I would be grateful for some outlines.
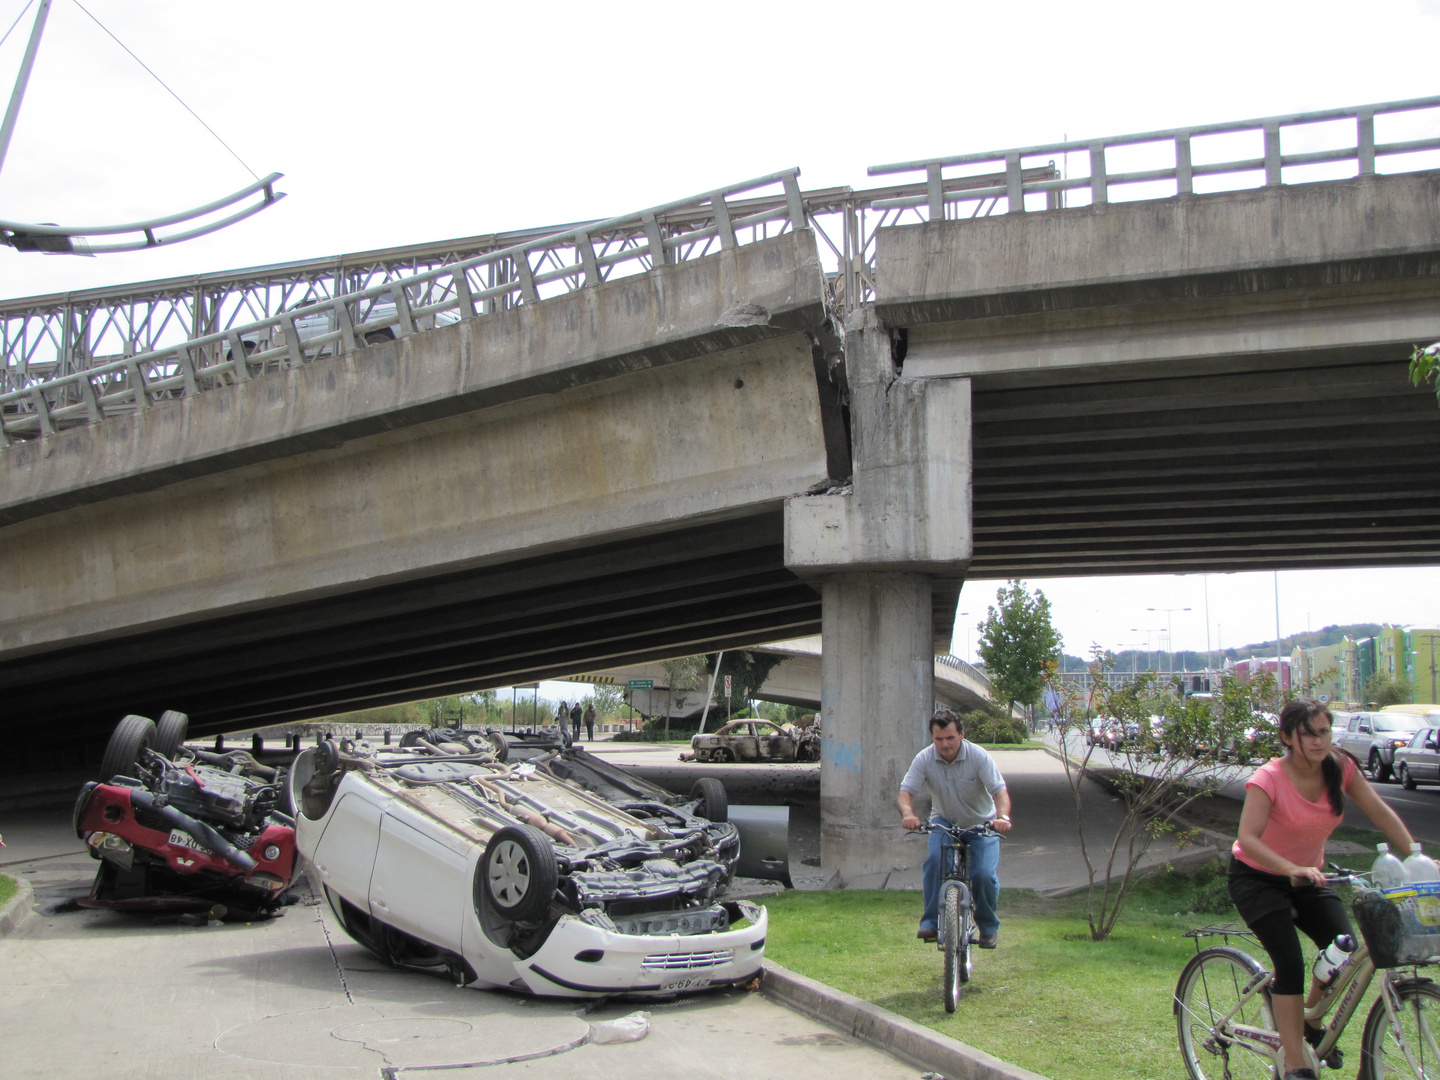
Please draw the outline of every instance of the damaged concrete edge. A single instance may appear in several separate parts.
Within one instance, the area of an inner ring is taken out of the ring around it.
[[[33,888],[25,878],[15,877],[18,892],[0,908],[0,938],[10,934],[21,928],[35,913]]]
[[[943,1075],[948,1080],[1047,1080],[1042,1075],[1002,1061],[986,1053],[884,1009],[785,968],[765,959],[761,993],[778,1003],[821,1022],[913,1066]]]

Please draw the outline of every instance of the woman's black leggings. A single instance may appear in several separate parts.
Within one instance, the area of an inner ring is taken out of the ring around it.
[[[1301,995],[1307,988],[1304,959],[1297,931],[1303,931],[1321,949],[1326,948],[1338,935],[1354,933],[1340,898],[1327,891],[1308,898],[1295,897],[1297,914],[1292,918],[1290,909],[1275,910],[1249,923],[1250,929],[1254,932],[1269,956],[1274,974],[1273,992],[1282,995]]]

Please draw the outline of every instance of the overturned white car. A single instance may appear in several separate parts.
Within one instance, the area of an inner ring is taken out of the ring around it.
[[[291,773],[298,849],[307,859],[331,909],[350,935],[388,964],[446,975],[462,986],[503,987],[548,996],[664,995],[748,981],[761,969],[768,913],[756,903],[721,899],[740,853],[735,825],[698,816],[704,806],[723,818],[723,789],[677,805],[639,801],[617,806],[571,781],[558,750],[524,762],[502,761],[506,747],[425,741],[400,751],[329,741],[298,756]]]

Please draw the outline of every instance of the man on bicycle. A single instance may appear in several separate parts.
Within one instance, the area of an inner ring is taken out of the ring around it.
[[[932,742],[916,755],[903,779],[897,800],[904,828],[914,831],[922,826],[914,812],[913,795],[928,789],[932,802],[931,823],[970,828],[991,820],[996,833],[1009,833],[1011,802],[1004,779],[987,751],[964,740],[964,726],[956,714],[947,708],[938,707],[928,722]],[[971,839],[970,858],[976,925],[980,932],[979,947],[992,950],[998,943],[999,920],[997,916],[999,837],[982,834]],[[943,875],[942,850],[948,838],[943,831],[930,831],[928,852],[922,873],[924,906],[917,938],[932,943],[937,939],[938,912]]]

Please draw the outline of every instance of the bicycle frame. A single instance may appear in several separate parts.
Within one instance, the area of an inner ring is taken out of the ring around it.
[[[1362,944],[1342,971],[1313,1006],[1304,1010],[1307,1023],[1324,1028],[1325,1033],[1318,1045],[1305,1047],[1313,1068],[1320,1070],[1324,1059],[1333,1051],[1359,1006],[1377,970],[1370,958],[1368,949]],[[1232,1018],[1252,1002],[1257,994],[1264,994],[1268,1003],[1272,972],[1257,964],[1260,970],[1241,992],[1239,1000],[1232,1010],[1210,1029],[1212,1038],[1220,1037],[1249,1051],[1273,1060],[1279,1074],[1283,1073],[1284,1059],[1279,1033],[1272,1029],[1232,1023]],[[1406,979],[1403,968],[1385,970],[1379,991],[1387,1021],[1413,1074],[1418,1077],[1423,1075],[1410,1047],[1403,1040],[1397,1019],[1398,1001],[1394,985]],[[1426,1051],[1440,1060],[1440,1047],[1430,1045]],[[1320,1023],[1333,1009],[1334,1013],[1328,1023]],[[1182,1006],[1177,998],[1177,1010]]]

